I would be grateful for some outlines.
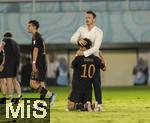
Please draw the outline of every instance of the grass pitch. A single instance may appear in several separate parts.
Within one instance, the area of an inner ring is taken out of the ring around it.
[[[50,120],[51,123],[86,123],[150,123],[150,87],[143,86],[141,87],[105,87],[101,90],[103,90],[103,106],[105,110],[104,112],[82,112],[78,111],[70,112],[65,111],[65,110],[67,106],[67,98],[70,91],[70,88],[66,87],[52,87],[48,89],[56,93],[57,93],[55,104],[51,109]],[[38,94],[32,93],[27,93],[22,96],[26,97],[38,97]]]

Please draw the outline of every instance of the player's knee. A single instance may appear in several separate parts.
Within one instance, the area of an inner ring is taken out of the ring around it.
[[[46,88],[46,86],[44,82],[41,82],[41,86],[45,88]]]
[[[40,83],[35,82],[37,81],[31,80],[30,83],[30,87],[38,91],[38,89],[40,85]]]
[[[69,100],[68,101],[68,110],[71,111],[75,110],[75,103]]]
[[[34,88],[34,83],[31,79],[30,83],[30,87],[34,89],[35,87]]]

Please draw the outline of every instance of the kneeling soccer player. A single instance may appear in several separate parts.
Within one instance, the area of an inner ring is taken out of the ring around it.
[[[99,58],[99,57],[92,55],[88,56],[90,57],[78,56],[76,56],[72,63],[73,71],[74,69],[72,84],[72,90],[69,97],[68,98],[68,110],[76,110],[74,109],[86,110],[90,112],[92,111],[92,106],[91,108],[92,100],[92,81],[94,81],[94,77],[96,73],[95,72],[100,69],[101,65]],[[88,50],[91,46],[91,41],[89,39],[85,38],[84,40],[87,42],[85,46],[80,46],[80,50],[83,51]]]

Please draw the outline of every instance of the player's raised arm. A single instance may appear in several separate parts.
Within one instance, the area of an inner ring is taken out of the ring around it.
[[[103,33],[100,29],[97,33],[95,41],[93,47],[92,47],[88,50],[83,52],[84,56],[87,57],[97,52],[98,52],[102,42],[103,37]]]

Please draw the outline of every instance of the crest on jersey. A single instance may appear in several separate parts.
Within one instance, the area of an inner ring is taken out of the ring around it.
[[[36,42],[36,41],[35,39],[33,42],[34,46]]]

